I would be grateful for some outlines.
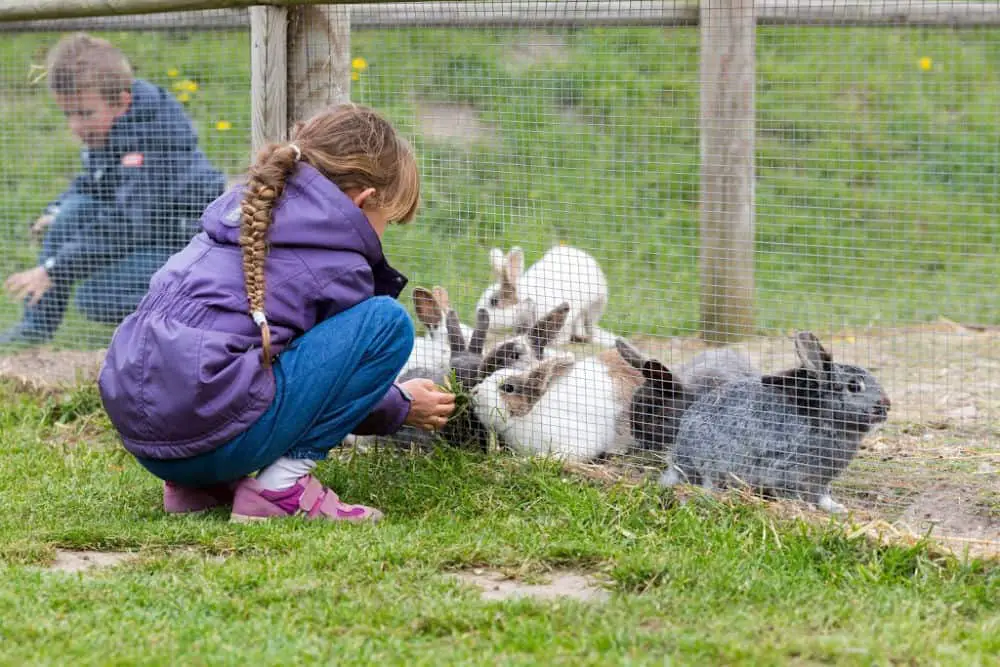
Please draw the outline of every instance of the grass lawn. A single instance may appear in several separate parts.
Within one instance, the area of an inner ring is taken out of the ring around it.
[[[92,387],[40,398],[0,384],[0,506],[0,664],[281,664],[309,662],[364,664],[691,664],[993,664],[1000,649],[1000,567],[942,557],[922,547],[877,546],[834,527],[778,519],[758,508],[697,498],[680,506],[670,493],[650,486],[612,485],[583,480],[548,463],[443,450],[425,457],[383,453],[329,461],[318,472],[348,499],[383,507],[388,519],[375,527],[317,525],[295,520],[255,526],[230,525],[224,512],[168,518],[160,508],[161,486],[122,451],[109,431]],[[590,573],[606,581],[611,595],[604,601],[482,600],[477,589],[457,583],[448,573],[472,568],[498,569],[530,582],[565,568]],[[57,548],[137,552],[137,558],[113,568],[72,574],[45,570]]]
[[[605,327],[624,334],[687,334],[697,329],[698,113],[698,44],[696,28],[591,29],[559,31],[408,29],[354,32],[351,51],[368,63],[352,89],[353,98],[384,110],[417,145],[424,175],[424,206],[417,224],[388,236],[389,254],[415,285],[445,284],[465,320],[489,278],[488,249],[522,244],[530,263],[559,240],[593,251],[608,274],[612,292]],[[925,322],[944,316],[957,321],[1000,323],[1000,277],[994,263],[1000,248],[1000,69],[998,30],[819,28],[763,27],[758,32],[756,225],[758,329],[763,332]],[[56,36],[27,34],[7,37],[0,46],[0,84],[4,89],[0,176],[8,200],[0,226],[0,268],[6,273],[30,264],[37,251],[26,242],[26,222],[61,189],[77,165],[76,148],[32,69]],[[210,158],[232,174],[244,168],[249,149],[249,39],[241,33],[114,33],[109,36],[132,56],[139,74],[167,87],[189,79],[198,85],[187,104]],[[99,343],[109,331],[80,323],[73,315],[56,342],[70,346]],[[456,137],[441,136],[454,129],[458,111],[475,123]],[[18,308],[0,304],[0,321],[14,320]]]

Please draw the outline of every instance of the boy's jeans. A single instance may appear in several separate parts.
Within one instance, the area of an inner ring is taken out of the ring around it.
[[[276,394],[271,406],[247,431],[215,450],[192,458],[173,460],[138,459],[140,463],[155,476],[186,486],[204,487],[241,478],[272,463],[281,456],[321,460],[366,418],[389,390],[406,361],[413,346],[413,325],[405,309],[390,297],[373,297],[326,320],[296,339],[279,355],[273,367],[276,383]]]
[[[137,250],[115,264],[90,266],[89,277],[78,286],[75,298],[77,307],[87,319],[105,324],[116,325],[135,309],[147,291],[151,277],[169,258],[175,251],[171,249],[145,247]],[[24,337],[32,341],[43,342],[51,339],[62,322],[73,286],[73,281],[54,282],[36,306],[26,306],[21,330]],[[97,205],[92,198],[85,196],[71,196],[61,203],[60,210],[45,236],[39,262],[54,255],[63,244],[73,239],[88,218],[97,214]]]

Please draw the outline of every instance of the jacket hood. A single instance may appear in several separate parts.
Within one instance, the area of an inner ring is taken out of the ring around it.
[[[197,146],[197,136],[180,103],[164,90],[144,80],[136,79],[132,86],[132,100],[128,111],[115,121],[110,134],[108,148],[113,152],[126,152],[136,150],[136,146],[144,146],[146,150],[169,151],[195,150]]]
[[[352,251],[363,255],[373,267],[384,260],[381,242],[362,210],[332,182],[310,165],[300,162],[289,177],[277,207],[272,212],[273,217],[267,236],[269,246],[278,246]],[[241,220],[240,208],[245,188],[241,185],[231,189],[209,206],[202,218],[202,229],[217,243],[238,246]]]

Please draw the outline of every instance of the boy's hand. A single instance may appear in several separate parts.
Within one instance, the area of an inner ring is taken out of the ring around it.
[[[52,284],[45,267],[38,267],[12,275],[5,281],[4,287],[15,300],[30,299],[29,304],[34,306],[50,288]]]
[[[408,416],[405,421],[406,424],[423,430],[432,431],[442,428],[455,409],[455,398],[453,394],[441,391],[432,380],[423,378],[416,378],[401,384],[413,398]]]
[[[31,226],[31,233],[32,237],[36,242],[44,236],[46,228],[53,222],[55,217],[53,215],[45,214],[38,218]]]

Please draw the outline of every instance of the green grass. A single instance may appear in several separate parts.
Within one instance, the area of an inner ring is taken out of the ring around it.
[[[551,244],[562,240],[594,251],[609,276],[612,298],[604,324],[622,333],[678,334],[697,329],[698,117],[698,42],[696,29],[594,29],[558,31],[410,29],[354,32],[351,49],[370,63],[352,90],[355,99],[383,109],[415,141],[425,177],[424,206],[416,224],[388,235],[389,256],[418,284],[445,283],[465,320],[488,279],[488,248],[521,244],[532,262]],[[758,31],[756,234],[758,328],[764,333],[796,327],[880,326],[949,319],[1000,323],[1000,278],[994,261],[1000,248],[1000,70],[1000,32],[984,29],[765,28]],[[76,151],[42,86],[28,83],[30,63],[40,62],[52,35],[20,35],[0,44],[0,80],[6,129],[0,137],[0,178],[9,200],[0,233],[16,250],[0,259],[6,272],[30,262],[36,251],[24,243],[24,223],[60,188],[75,167]],[[134,60],[141,75],[168,86],[167,68],[174,67],[201,86],[189,106],[210,157],[231,173],[243,167],[248,153],[248,36],[230,33],[181,35],[112,33]],[[486,141],[457,143],[421,136],[416,109],[427,102],[469,104],[492,130]],[[73,346],[95,330],[72,319],[57,342]],[[557,42],[550,58],[510,58],[539,42]],[[0,320],[16,317],[14,306],[0,306]],[[218,119],[234,124],[229,133],[215,130]],[[934,60],[930,72],[917,65],[924,55]]]
[[[758,508],[697,498],[681,506],[670,493],[650,486],[599,485],[567,474],[553,464],[443,450],[424,457],[382,453],[329,461],[318,474],[350,500],[378,505],[388,514],[377,527],[317,525],[295,520],[252,526],[232,525],[221,510],[200,516],[168,517],[160,510],[161,486],[116,445],[92,387],[41,397],[0,385],[0,601],[0,664],[278,664],[334,661],[340,664],[684,664],[991,664],[1000,649],[1000,570],[993,564],[937,556],[925,546],[877,546],[833,526],[778,520]],[[470,567],[498,568],[529,579],[563,567],[601,574],[608,581],[612,596],[604,603],[521,601],[487,602],[446,575]],[[81,575],[44,571],[56,548],[137,551],[137,561]]]

